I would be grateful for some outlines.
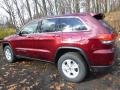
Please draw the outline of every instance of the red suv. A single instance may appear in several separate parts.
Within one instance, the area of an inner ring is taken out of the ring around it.
[[[89,69],[90,70],[95,71],[102,70],[106,70],[111,67],[114,61],[114,46],[115,34],[110,26],[104,21],[103,22],[104,15],[102,14],[78,13],[80,14],[74,14],[61,16],[51,17],[34,20],[30,22],[23,27],[21,29],[17,34],[10,36],[5,38],[2,43],[5,56],[7,61],[9,62],[13,62],[19,57],[27,58],[38,59],[49,62],[54,62],[57,66],[60,73],[66,80],[74,82],[78,82],[82,81],[85,77]]]

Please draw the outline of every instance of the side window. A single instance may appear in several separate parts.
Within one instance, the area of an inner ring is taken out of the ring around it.
[[[38,22],[31,22],[25,26],[24,27],[21,32],[23,34],[28,34],[35,33],[38,25]]]
[[[83,21],[81,21],[77,18],[60,18],[60,23],[57,25],[59,25],[59,29],[64,32],[77,31],[84,30],[88,29],[86,27],[82,22]]]
[[[55,32],[56,30],[56,25],[57,19],[46,19],[42,21],[41,30],[43,32]]]

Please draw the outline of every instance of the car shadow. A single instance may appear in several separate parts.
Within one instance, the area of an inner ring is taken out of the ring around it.
[[[82,82],[86,82],[90,81],[101,78],[110,73],[112,70],[108,71],[110,72],[88,72],[88,73],[84,81]],[[26,62],[27,63],[28,62],[35,63],[39,64],[38,63],[44,66],[46,63],[49,63],[47,62],[43,62],[43,60],[41,64],[41,61],[36,60],[26,59],[20,58],[22,59],[20,59],[16,62]],[[54,65],[54,66],[56,69],[57,71],[57,68],[55,64],[48,64],[48,69],[49,69],[52,70],[50,69],[54,67],[52,66],[50,65]],[[53,72],[52,72],[53,74],[55,73]],[[59,77],[61,77],[60,74]],[[59,81],[61,80],[56,80]],[[36,64],[36,66],[37,66],[37,65]],[[48,71],[49,71],[50,70],[48,70]]]
[[[84,81],[83,80],[83,84],[84,82],[88,82],[94,80],[102,78],[108,74],[113,74],[113,73],[118,71],[118,67],[120,66],[119,63],[120,65],[120,60],[117,59],[120,57],[119,52],[120,52],[120,48],[118,47],[116,47],[116,54],[115,58],[116,56],[116,61],[112,68],[113,69],[108,70],[110,71],[104,72],[88,72],[88,73]],[[15,62],[28,62],[32,63],[40,65],[38,64],[40,64],[44,66],[47,62],[43,62],[43,60],[41,64],[41,62],[42,61],[29,59],[19,58],[20,59]],[[52,69],[53,67],[57,69],[56,65],[52,64],[48,64],[48,69],[53,70]],[[56,81],[60,81],[62,80],[58,80]],[[54,73],[56,72],[51,72]],[[36,65],[36,66],[37,66],[38,65]],[[52,65],[52,66],[51,67],[51,65]],[[55,66],[53,66],[53,65],[54,65]],[[48,70],[48,71],[49,71],[50,70]],[[60,78],[60,75],[59,76]]]

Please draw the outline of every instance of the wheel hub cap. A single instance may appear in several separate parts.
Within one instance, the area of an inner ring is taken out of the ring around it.
[[[78,76],[79,72],[79,67],[77,63],[73,60],[69,59],[65,60],[62,64],[62,70],[65,75],[69,78],[74,78]]]
[[[10,50],[8,49],[5,50],[5,55],[7,59],[7,60],[11,60],[12,59],[12,55]]]

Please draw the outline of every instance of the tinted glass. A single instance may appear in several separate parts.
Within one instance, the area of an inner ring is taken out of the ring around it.
[[[22,29],[22,34],[28,34],[35,33],[37,28],[38,24],[37,22],[32,22],[28,24]]]
[[[106,29],[109,33],[113,32],[113,28],[104,20],[99,20],[99,21]]]
[[[56,29],[56,25],[57,19],[46,19],[42,21],[42,23],[41,28],[42,32],[54,32]]]
[[[59,29],[65,32],[76,31],[82,30],[86,30],[87,28],[86,27],[79,19],[75,18],[60,18],[60,23],[57,25],[59,25]]]

